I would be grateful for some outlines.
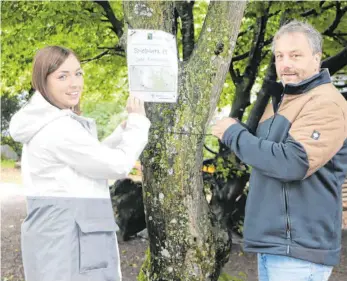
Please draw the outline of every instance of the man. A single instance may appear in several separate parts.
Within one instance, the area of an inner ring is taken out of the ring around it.
[[[310,25],[295,20],[280,28],[274,38],[273,49],[276,60],[276,71],[284,87],[284,91],[272,99],[272,104],[268,105],[259,123],[256,136],[252,135],[237,121],[231,118],[220,119],[212,129],[213,134],[218,137],[245,163],[252,167],[244,226],[244,247],[245,251],[258,253],[258,272],[260,281],[271,281],[328,280],[334,265],[339,263],[340,256],[342,208],[341,187],[347,172],[347,104],[344,98],[332,84],[327,69],[319,70],[322,51],[322,39],[320,34]]]

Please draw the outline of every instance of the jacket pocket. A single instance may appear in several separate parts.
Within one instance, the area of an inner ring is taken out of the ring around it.
[[[76,220],[78,227],[79,251],[79,265],[80,273],[87,272],[93,270],[103,269],[107,268],[112,259],[111,258],[111,252],[113,248],[114,238],[115,232],[117,228],[115,223],[112,218],[105,219],[104,217],[99,219],[82,219]]]

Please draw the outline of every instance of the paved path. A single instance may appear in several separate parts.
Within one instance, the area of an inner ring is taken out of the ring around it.
[[[24,190],[20,185],[7,183],[0,183],[1,224],[1,281],[24,281],[22,264],[21,260],[20,243],[20,226],[26,215],[25,194]],[[123,275],[123,281],[136,281],[136,277],[139,271],[144,258],[144,254],[147,247],[147,241],[140,239],[134,239],[125,243],[120,239],[119,245],[121,257],[121,263]],[[233,276],[237,276],[241,272],[248,276],[242,280],[253,281],[257,281],[256,256],[252,254],[242,253],[237,245],[235,245],[229,261],[224,268],[224,271]],[[333,274],[329,281],[347,281],[347,228],[343,232],[341,264],[333,270]]]

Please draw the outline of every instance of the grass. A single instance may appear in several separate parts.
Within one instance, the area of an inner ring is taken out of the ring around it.
[[[0,179],[0,183],[12,183],[21,184],[22,182],[21,176],[21,172],[20,168],[15,167],[15,161],[11,160],[3,159],[1,159],[1,166]]]
[[[218,280],[219,281],[246,281],[247,279],[247,274],[243,272],[239,272],[238,275],[239,276],[232,276],[224,272],[223,271]]]
[[[15,168],[15,161],[13,160],[1,159],[1,168]]]

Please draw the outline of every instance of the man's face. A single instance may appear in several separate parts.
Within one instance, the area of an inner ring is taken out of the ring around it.
[[[275,62],[277,75],[283,83],[284,85],[290,83],[296,84],[311,77],[319,72],[321,54],[319,53],[313,54],[313,51],[305,34],[298,32],[294,32],[290,33],[286,33],[280,36],[275,42]]]

